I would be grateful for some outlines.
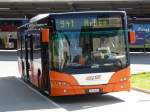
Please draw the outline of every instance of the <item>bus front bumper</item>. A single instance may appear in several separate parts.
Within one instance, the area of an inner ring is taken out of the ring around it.
[[[87,86],[73,85],[75,86],[71,85],[61,85],[61,83],[58,87],[58,84],[56,87],[56,85],[51,88],[51,96],[60,96],[75,95],[90,94],[102,94],[112,92],[126,91],[130,91],[130,81],[128,80],[120,82],[105,84],[101,85]]]

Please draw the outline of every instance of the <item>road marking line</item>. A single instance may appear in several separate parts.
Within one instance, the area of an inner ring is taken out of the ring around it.
[[[51,103],[55,106],[63,110],[60,112],[68,112],[68,111],[56,103],[45,96],[43,95],[35,89],[30,86],[21,80],[22,79],[17,78],[16,79],[26,86],[34,92],[39,95],[50,103]]]

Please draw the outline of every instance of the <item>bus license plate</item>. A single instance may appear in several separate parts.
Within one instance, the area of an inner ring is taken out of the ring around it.
[[[88,92],[91,93],[96,93],[100,92],[100,89],[89,89]]]

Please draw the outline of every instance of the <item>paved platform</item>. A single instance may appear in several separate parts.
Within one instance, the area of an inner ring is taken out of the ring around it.
[[[0,112],[34,112],[42,112],[40,111],[49,112],[64,112],[65,110],[50,100],[43,96],[39,94],[21,81],[22,80],[15,78],[17,77],[12,77],[8,76],[10,77],[1,77],[0,80]]]
[[[150,72],[150,53],[149,52],[143,53],[145,52],[138,52],[136,53],[135,51],[134,53],[130,53],[131,68],[131,73],[134,74],[144,72]]]

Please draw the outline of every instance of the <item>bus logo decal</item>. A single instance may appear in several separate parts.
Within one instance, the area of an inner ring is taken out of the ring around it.
[[[87,75],[86,80],[96,80],[100,79],[100,75],[95,75],[97,76],[88,76]]]

